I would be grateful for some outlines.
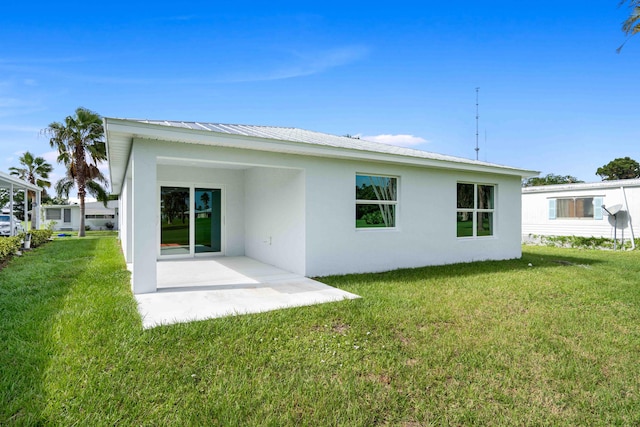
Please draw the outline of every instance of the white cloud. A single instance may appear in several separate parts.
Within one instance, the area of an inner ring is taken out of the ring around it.
[[[357,45],[336,48],[324,50],[294,51],[287,52],[288,58],[283,61],[289,63],[280,66],[253,74],[237,75],[228,79],[223,79],[224,82],[241,82],[260,81],[279,80],[307,76],[324,72],[330,69],[346,65],[359,60],[367,56],[369,52],[369,48]]]
[[[429,142],[429,141],[421,137],[405,134],[398,134],[394,135],[390,134],[382,134],[380,135],[370,136],[358,135],[355,136],[367,141],[376,142],[392,145],[404,147],[410,147]]]
[[[54,164],[57,163],[58,151],[47,151],[49,152],[42,153],[40,156],[50,163]]]

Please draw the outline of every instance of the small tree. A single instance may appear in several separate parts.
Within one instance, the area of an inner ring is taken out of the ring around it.
[[[597,169],[596,174],[600,176],[603,181],[640,178],[640,164],[629,157],[622,158],[617,158],[605,165]]]
[[[48,175],[53,169],[52,165],[47,162],[43,157],[35,157],[28,151],[19,157],[20,167],[9,167],[10,174],[45,189],[45,196],[46,194],[46,188],[50,188],[51,184],[48,180],[49,176]],[[30,190],[28,192],[32,207],[34,205],[36,195],[34,191]],[[35,230],[36,209],[33,210],[31,222],[31,228]]]
[[[98,167],[99,163],[107,160],[102,119],[98,114],[87,109],[81,107],[76,109],[75,115],[66,117],[64,123],[58,122],[53,122],[44,131],[50,138],[50,146],[58,149],[58,162],[64,164],[67,169],[66,176],[57,182],[56,187],[58,195],[68,197],[70,190],[77,185],[80,206],[80,224],[78,236],[85,237],[85,197],[87,193],[95,196],[98,200],[103,201],[106,207],[108,195],[104,187],[108,183]]]
[[[543,177],[534,177],[527,179],[523,181],[523,187],[537,186],[550,185],[563,184],[580,183],[584,182],[577,179],[576,177],[568,175],[564,176],[560,175],[556,175],[551,173]]]

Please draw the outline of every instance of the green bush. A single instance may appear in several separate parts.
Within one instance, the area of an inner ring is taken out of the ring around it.
[[[378,209],[377,211],[371,212],[366,214],[362,216],[362,218],[366,223],[367,224],[371,225],[384,224],[384,221],[381,213]]]
[[[39,230],[32,230],[29,232],[31,235],[31,247],[34,248],[39,246],[48,241],[51,237],[53,233],[51,229],[41,229]]]
[[[19,236],[15,236],[11,237],[6,237],[0,238],[0,261],[4,261],[9,257],[15,254],[20,249],[22,238]]]
[[[613,239],[598,237],[566,236],[548,236],[529,234],[528,239],[524,242],[528,244],[541,245],[552,247],[559,247],[585,249],[614,249],[614,243]],[[630,239],[625,239],[623,246],[621,237],[619,238],[616,246],[621,249],[631,249],[632,245]],[[640,247],[640,239],[635,239],[636,247]]]

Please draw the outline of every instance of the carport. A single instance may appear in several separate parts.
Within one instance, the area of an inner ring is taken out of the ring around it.
[[[10,213],[10,232],[13,236],[15,227],[13,216],[14,210],[16,205],[14,201],[14,193],[17,191],[23,191],[25,194],[24,201],[25,223],[28,222],[28,191],[30,190],[35,192],[36,196],[36,201],[33,207],[33,213],[35,216],[35,227],[37,230],[40,226],[40,215],[38,214],[41,203],[41,195],[42,189],[35,185],[0,171],[0,189],[5,189],[8,193],[8,203],[0,208],[7,209]],[[29,229],[27,224],[24,229]]]

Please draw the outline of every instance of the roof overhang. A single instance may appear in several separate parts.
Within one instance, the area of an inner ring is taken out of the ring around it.
[[[104,124],[112,192],[119,195],[126,175],[132,144],[135,139],[143,139],[243,149],[330,158],[368,161],[471,172],[490,173],[525,178],[539,175],[539,172],[494,164],[450,157],[446,159],[421,157],[402,154],[383,153],[374,151],[297,142],[215,132],[208,130],[188,129],[141,122],[135,120],[104,118]]]
[[[0,188],[9,188],[12,186],[16,189],[22,189],[22,190],[26,189],[38,192],[42,192],[42,189],[36,185],[30,183],[30,182],[19,179],[6,173],[0,171]]]

